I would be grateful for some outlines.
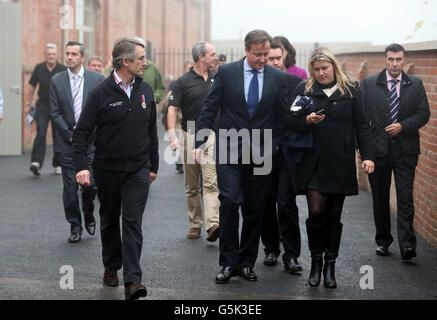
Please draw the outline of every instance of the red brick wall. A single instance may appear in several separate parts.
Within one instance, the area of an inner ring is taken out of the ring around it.
[[[59,27],[59,22],[60,16],[59,9],[62,4],[62,0],[45,0],[42,7],[41,1],[27,0],[21,0],[22,8],[22,62],[24,66],[23,79],[22,88],[23,86],[23,106],[28,95],[30,87],[28,84],[31,74],[29,71],[33,70],[33,67],[44,60],[44,52],[46,43],[53,43],[57,45],[59,56],[58,61],[62,61],[62,50],[58,50],[62,48],[62,33]],[[23,148],[28,149],[32,147],[34,137],[36,134],[36,126],[26,127],[23,113],[22,127],[23,129]],[[48,140],[51,144],[51,130],[49,127],[48,134]],[[44,32],[37,32],[37,30],[44,30]],[[37,91],[34,96],[37,97]]]
[[[415,215],[414,226],[417,232],[421,235],[435,247],[437,247],[437,133],[437,49],[433,50],[419,51],[407,51],[406,61],[411,73],[422,79],[427,95],[431,112],[431,116],[428,124],[421,128],[420,132],[421,140],[421,153],[416,171],[416,175],[414,187]],[[359,80],[359,71],[362,61],[368,61],[368,74],[373,74],[378,73],[385,68],[384,63],[384,52],[373,52],[370,53],[337,54],[340,63],[345,65],[347,74],[354,80]],[[392,200],[395,199],[395,194],[393,189],[391,195]],[[391,202],[395,207],[395,201]]]
[[[103,58],[106,64],[110,63],[110,59],[113,43],[117,39],[121,37],[141,37],[152,42],[153,47],[160,52],[171,52],[179,54],[166,59],[159,57],[156,62],[164,78],[166,74],[171,74],[176,77],[182,74],[183,63],[188,57],[180,54],[189,51],[194,43],[200,40],[200,7],[195,0],[95,0],[95,53]],[[22,5],[22,28],[23,98],[23,106],[29,90],[28,81],[35,65],[44,60],[44,49],[47,42],[58,44],[59,61],[63,61],[63,33],[59,24],[61,17],[60,8],[64,4],[64,0],[18,0]],[[27,150],[31,148],[36,131],[34,124],[29,128],[25,127],[24,115],[23,111],[23,149]],[[211,0],[206,0],[205,21],[205,40],[210,40],[210,20]],[[78,40],[78,32],[72,29],[69,33],[69,40]],[[76,5],[76,0],[70,0],[69,4],[75,11]],[[51,143],[51,135],[49,130],[48,143]]]

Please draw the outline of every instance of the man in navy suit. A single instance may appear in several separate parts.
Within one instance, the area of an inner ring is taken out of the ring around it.
[[[230,278],[239,274],[245,280],[256,281],[257,277],[253,269],[257,257],[262,217],[272,163],[272,135],[275,136],[274,128],[278,128],[278,118],[283,89],[285,75],[266,64],[272,39],[268,33],[262,30],[255,30],[248,33],[245,39],[245,47],[246,57],[239,61],[220,66],[209,95],[196,122],[196,148],[193,152],[196,161],[201,161],[202,145],[205,140],[200,135],[207,137],[204,129],[211,129],[219,112],[216,145],[216,158],[220,205],[219,263],[222,268],[215,278],[216,283],[228,283]],[[243,219],[241,234],[241,241],[238,234],[239,224],[239,211],[240,205]]]
[[[76,243],[80,241],[82,232],[82,222],[78,196],[78,185],[76,181],[76,171],[73,165],[73,157],[72,140],[73,132],[78,121],[87,96],[91,89],[104,79],[103,75],[95,72],[84,69],[83,64],[86,59],[84,45],[78,42],[69,42],[66,46],[66,62],[68,69],[52,78],[50,86],[50,108],[51,116],[54,122],[56,131],[58,135],[54,146],[55,152],[58,156],[62,168],[63,190],[63,199],[65,215],[71,227],[71,234],[68,240],[71,243]],[[95,194],[95,186],[88,187],[82,186],[82,208],[84,215],[86,231],[92,236],[95,232],[95,220],[93,214],[94,207],[93,202]],[[89,164],[91,165],[94,152],[94,145],[91,143],[88,153]]]

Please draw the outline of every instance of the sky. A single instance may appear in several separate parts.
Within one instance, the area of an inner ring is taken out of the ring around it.
[[[322,0],[212,0],[212,27],[211,34],[212,40],[234,40],[243,39],[248,32],[254,29],[264,29],[272,36],[281,35],[285,36],[292,42],[370,42],[376,45],[383,45],[395,42],[405,43],[437,40],[437,0]],[[416,24],[423,20],[422,27],[415,31]]]

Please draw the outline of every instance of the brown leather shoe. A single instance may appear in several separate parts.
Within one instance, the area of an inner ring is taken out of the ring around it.
[[[140,298],[141,297],[146,297],[147,295],[147,291],[146,287],[138,283],[126,283],[125,286],[125,299],[128,300],[135,300]]]
[[[104,285],[110,286],[114,287],[119,285],[119,280],[117,274],[117,272],[109,269],[106,269],[104,273],[103,281]]]
[[[218,239],[219,235],[219,227],[218,225],[214,225],[208,230],[207,241],[211,242],[215,242]]]
[[[201,233],[201,229],[199,228],[190,228],[190,229],[186,237],[188,238],[186,239],[195,239],[199,238]]]

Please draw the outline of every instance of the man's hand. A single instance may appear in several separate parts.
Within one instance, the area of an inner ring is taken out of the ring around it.
[[[91,186],[90,177],[90,171],[88,170],[82,170],[76,174],[76,180],[78,184],[86,186]]]
[[[203,150],[199,148],[193,150],[193,157],[195,161],[195,164],[198,165],[199,165],[203,156]]]
[[[149,176],[150,182],[150,184],[154,182],[156,179],[157,175],[158,174],[154,172],[150,172]]]
[[[399,123],[395,123],[386,127],[385,130],[388,133],[389,137],[394,137],[398,135],[403,129],[401,124]]]
[[[374,162],[370,160],[366,160],[362,162],[362,168],[365,174],[370,174],[374,172]]]
[[[178,138],[176,137],[172,137],[171,139],[170,137],[169,144],[172,151],[176,151],[175,150],[180,148],[180,143]]]
[[[3,118],[3,115],[0,115],[0,122]]]

